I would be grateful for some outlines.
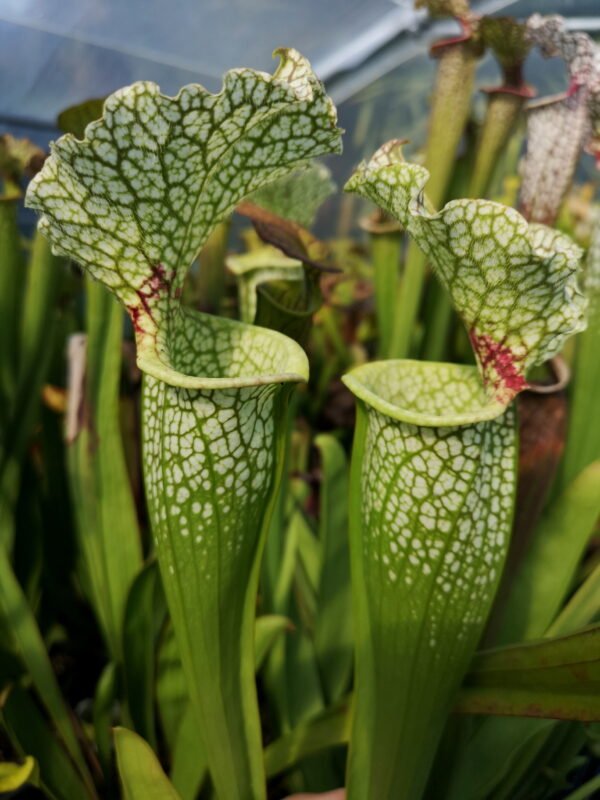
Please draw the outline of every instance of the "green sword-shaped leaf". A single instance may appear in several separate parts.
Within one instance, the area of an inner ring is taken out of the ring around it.
[[[343,379],[359,400],[351,480],[351,540],[356,629],[356,694],[348,776],[349,800],[386,800],[421,797],[444,721],[486,620],[502,569],[510,534],[516,478],[516,431],[511,399],[526,386],[526,369],[556,353],[568,335],[582,328],[585,303],[575,282],[580,250],[565,236],[540,226],[529,226],[517,212],[498,204],[479,200],[452,201],[436,214],[422,194],[428,175],[424,168],[403,162],[397,142],[382,147],[369,163],[361,165],[346,187],[375,201],[404,225],[431,262],[468,328],[479,367],[408,361],[378,362],[356,368]]]
[[[264,798],[264,771],[253,673],[252,640],[258,563],[262,539],[279,475],[283,411],[292,383],[308,378],[306,355],[294,342],[275,332],[193,312],[181,306],[179,296],[187,269],[210,233],[246,195],[312,157],[341,149],[334,108],[306,60],[293,50],[281,50],[281,62],[273,76],[243,68],[226,73],[222,92],[214,96],[198,85],[185,86],[175,98],[163,96],[153,83],[137,83],[108,97],[102,119],[87,126],[83,142],[67,135],[54,144],[52,154],[28,192],[28,204],[42,212],[40,226],[57,252],[72,256],[125,303],[135,326],[138,364],[147,374],[143,399],[145,480],[153,531],[166,593],[191,698],[195,707],[215,791],[222,800]]]

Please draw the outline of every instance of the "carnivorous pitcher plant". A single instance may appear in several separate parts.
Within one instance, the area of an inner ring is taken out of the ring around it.
[[[137,83],[108,97],[100,120],[87,126],[83,141],[68,135],[57,141],[42,171],[29,187],[27,204],[43,213],[39,224],[56,252],[71,257],[122,300],[135,328],[138,365],[145,374],[143,398],[143,453],[145,482],[153,534],[172,620],[214,788],[220,800],[256,800],[266,795],[258,709],[255,695],[253,649],[254,611],[262,540],[280,473],[284,410],[293,385],[308,378],[307,356],[295,342],[276,332],[193,311],[180,305],[180,295],[186,272],[211,231],[248,194],[314,156],[341,150],[334,108],[307,62],[297,51],[286,49],[273,76],[243,68],[226,73],[222,91],[214,96],[198,85],[185,86],[175,98],[164,96],[153,83]]]
[[[390,800],[422,797],[438,737],[486,621],[499,580],[510,537],[516,479],[517,436],[512,399],[527,386],[526,370],[556,354],[568,336],[584,328],[585,301],[576,284],[581,251],[567,236],[540,225],[529,225],[516,210],[485,200],[454,200],[435,213],[423,193],[428,176],[427,169],[404,161],[399,144],[391,141],[355,172],[345,189],[367,196],[397,219],[426,254],[467,328],[478,366],[404,360],[375,362],[355,368],[343,378],[358,400],[351,485],[351,538],[356,639],[356,693],[349,761],[348,800]]]
[[[355,124],[350,163],[313,161],[342,150],[335,108],[307,61],[296,50],[284,49],[273,75],[242,68],[227,72],[219,94],[188,84],[173,98],[144,81],[63,111],[50,155],[11,137],[0,137],[0,177],[5,185],[0,236],[0,504],[0,795],[30,782],[50,799],[271,800],[345,793],[346,800],[558,800],[578,800],[600,789],[595,723],[600,719],[600,571],[597,542],[600,509],[599,316],[600,213],[594,201],[593,160],[579,161],[584,150],[598,156],[600,64],[596,43],[558,18],[535,15],[527,21],[483,16],[465,0],[418,0],[435,17],[451,17],[432,52],[436,62],[429,121],[419,111],[431,92],[405,88],[423,62],[401,68],[340,112]],[[479,105],[472,103],[483,54],[492,52],[503,78]],[[564,94],[554,95],[554,68],[537,77],[534,53],[564,60]],[[41,215],[34,239],[21,229],[21,193],[32,174],[25,203]],[[365,198],[379,208],[365,225],[371,238],[356,240]],[[347,182],[344,203],[330,196],[361,158],[376,151]],[[410,137],[418,153],[410,164],[403,155],[396,135]],[[586,253],[585,304],[578,276],[583,247]],[[559,381],[547,383],[548,360]]]

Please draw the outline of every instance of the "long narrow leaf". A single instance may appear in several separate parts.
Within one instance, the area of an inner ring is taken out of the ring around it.
[[[172,755],[172,764],[170,778],[175,788],[183,800],[195,800],[208,773],[208,766],[205,754],[202,749],[201,738],[195,714],[192,706],[188,705],[182,717],[174,744]]]
[[[12,401],[15,388],[19,337],[19,313],[23,282],[22,278],[24,266],[24,261],[17,220],[18,197],[0,197],[0,399],[2,400],[0,414],[0,425],[7,425],[6,411]]]
[[[41,398],[41,389],[53,350],[57,318],[60,314],[58,300],[65,276],[65,261],[52,254],[48,243],[39,232],[34,238],[26,281],[22,294],[22,304],[20,308],[20,327],[15,333],[14,346],[19,355],[18,366],[14,374],[14,384],[12,394],[1,403],[0,421],[5,413],[5,427],[0,442],[0,536],[7,545],[10,541],[10,518],[18,491],[20,463],[30,437]]]
[[[479,653],[474,659],[454,709],[464,713],[497,714],[588,721],[600,721],[600,628],[596,626],[569,636]]]
[[[349,738],[351,720],[347,705],[343,704],[323,712],[315,719],[302,723],[291,731],[269,745],[265,751],[265,761],[267,776],[273,777],[294,767],[305,758],[335,746],[346,744]]]
[[[67,752],[77,766],[89,793],[93,795],[91,778],[81,752],[75,731],[73,727],[69,710],[60,691],[55,675],[36,621],[11,568],[5,549],[0,546],[0,616],[15,643],[17,652],[24,664],[31,678],[39,696],[60,736]],[[34,748],[25,748],[29,752],[37,752]]]
[[[110,786],[112,775],[112,758],[113,752],[111,730],[114,723],[114,716],[118,700],[118,671],[114,662],[109,662],[102,672],[96,686],[93,707],[94,743],[98,754],[98,758],[106,779]]]
[[[268,537],[263,575],[263,582],[268,592],[271,610],[278,614],[289,615],[291,608],[291,593],[297,557],[299,517],[303,517],[300,511],[294,510],[288,520],[280,502],[279,514],[274,518]],[[273,709],[279,731],[286,731],[291,727],[289,703],[290,695],[287,679],[287,650],[286,643],[282,638],[278,638],[270,650],[263,669],[263,680],[270,707]],[[286,506],[293,507],[292,498],[286,497]]]
[[[128,596],[125,610],[123,630],[123,674],[128,711],[136,731],[156,749],[156,737],[154,713],[154,687],[156,670],[155,655],[157,633],[165,622],[166,607],[157,564],[152,562],[136,576]]]
[[[596,626],[569,636],[476,653],[454,706],[454,712],[462,714],[489,714],[532,718],[530,722],[497,721],[498,735],[507,758],[523,735],[513,736],[520,728],[533,736],[543,730],[551,730],[552,720],[600,721],[600,627]],[[350,701],[330,708],[299,725],[266,748],[265,757],[269,776],[291,768],[308,755],[348,742],[351,718]],[[483,754],[489,734],[482,728],[475,734],[470,751],[480,746]],[[539,718],[549,721],[547,726],[541,725]],[[490,763],[490,768],[495,769],[497,765]],[[462,769],[470,769],[466,762]],[[499,735],[504,728],[506,736]],[[489,735],[497,735],[490,729]]]
[[[293,629],[293,624],[289,618],[283,615],[274,614],[272,615],[265,615],[257,618],[255,630],[255,654],[256,670],[260,669],[270,649],[279,636],[287,630]]]
[[[573,381],[570,389],[571,403],[568,434],[560,483],[564,486],[572,481],[582,468],[600,457],[600,422],[598,412],[600,401],[600,360],[598,356],[600,349],[600,208],[596,207],[593,212],[594,225],[591,244],[588,253],[585,286],[589,298],[588,327],[578,338]]]
[[[123,310],[100,285],[88,279],[87,339],[84,347],[75,340],[72,355],[69,407],[70,424],[67,429],[68,462],[71,489],[77,522],[78,536],[92,600],[113,658],[119,662],[122,658],[121,635],[127,595],[134,577],[142,565],[141,543],[132,491],[128,476],[119,421],[119,395]]]
[[[207,774],[207,764],[205,755],[202,750],[201,739],[196,718],[191,705],[187,704],[182,713],[173,742],[172,755],[171,781],[181,796],[182,800],[194,800]],[[259,669],[270,649],[283,632],[292,627],[291,620],[281,615],[266,615],[256,619],[255,634],[255,652],[256,668]]]
[[[579,723],[557,723],[549,728],[545,728],[533,737],[529,745],[516,748],[509,773],[504,775],[491,795],[490,800],[527,800],[531,797],[544,796],[563,786],[569,772],[571,772],[586,742],[585,727]]]
[[[447,775],[445,786],[446,800],[487,800],[495,788],[502,785],[505,780],[509,780],[517,764],[524,754],[532,761],[544,747],[558,724],[554,721],[535,719],[495,718],[485,718],[469,739],[453,767],[451,774]],[[491,759],[489,753],[494,753]]]
[[[115,728],[114,734],[118,768],[123,792],[123,800],[182,800],[162,769],[158,760],[152,749],[140,736],[124,728]]]
[[[526,556],[511,586],[510,593],[504,614],[504,623],[498,639],[499,643],[507,643],[540,637],[545,633],[564,601],[571,586],[575,573],[600,514],[600,460],[587,467],[548,507],[536,527],[534,537]]]
[[[168,751],[173,752],[182,720],[189,703],[189,698],[178,649],[172,626],[168,624],[163,634],[162,640],[158,648],[156,672],[156,694],[159,720]]]
[[[351,610],[347,499],[349,490],[349,469],[345,453],[339,442],[330,435],[321,435],[314,441],[321,454],[322,474],[320,489],[320,509],[319,534],[323,551],[318,593],[318,610],[315,633],[315,648],[328,703],[338,701],[348,689],[353,661],[352,634],[352,614]]]
[[[597,617],[600,612],[600,563],[577,589],[547,631],[547,636],[553,636],[570,633],[586,624],[596,621]]]

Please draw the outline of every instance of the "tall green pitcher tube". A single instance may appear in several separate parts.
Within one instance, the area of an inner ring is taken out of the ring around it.
[[[485,393],[476,367],[422,362],[376,362],[353,370],[344,380],[357,398],[357,424],[354,442],[351,493],[351,549],[355,600],[357,700],[354,712],[349,777],[349,798],[420,798],[452,700],[474,650],[492,602],[508,546],[515,489],[516,428],[512,409],[490,419]]]
[[[334,107],[305,58],[288,48],[273,75],[240,68],[226,73],[221,93],[212,94],[197,84],[183,87],[176,97],[163,96],[155,84],[142,82],[120,90],[107,99],[101,119],[88,125],[81,141],[67,134],[53,145],[52,154],[28,189],[28,204],[42,212],[39,229],[50,239],[55,252],[71,256],[115,294],[127,308],[135,330],[138,366],[146,374],[143,395],[144,476],[151,523],[167,600],[200,739],[218,800],[263,800],[266,793],[260,725],[254,678],[252,636],[261,545],[281,469],[282,419],[291,385],[308,378],[307,356],[295,342],[279,333],[196,312],[181,305],[181,294],[186,273],[210,234],[249,193],[293,170],[308,159],[342,149]]]

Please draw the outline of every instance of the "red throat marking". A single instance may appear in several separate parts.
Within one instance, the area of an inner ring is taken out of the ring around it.
[[[175,270],[172,271],[169,280],[164,266],[161,262],[152,266],[150,276],[145,279],[140,288],[135,291],[138,296],[140,301],[140,305],[127,305],[126,307],[130,314],[135,331],[140,334],[147,333],[142,324],[142,318],[145,316],[153,320],[152,305],[150,301],[155,300],[163,293],[169,293],[171,283],[175,275]]]
[[[489,334],[479,334],[471,329],[469,336],[486,379],[491,381],[496,390],[508,390],[512,396],[528,387],[527,382],[517,367],[518,362],[510,348],[502,343],[494,341]],[[499,395],[499,399],[505,400],[503,396]]]

